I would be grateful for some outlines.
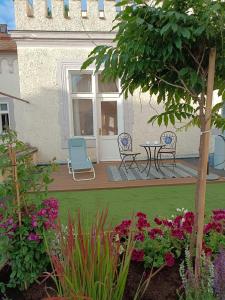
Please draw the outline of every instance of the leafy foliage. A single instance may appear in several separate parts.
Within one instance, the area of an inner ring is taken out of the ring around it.
[[[49,166],[43,166],[43,167],[34,165],[31,154],[29,154],[29,147],[25,144],[18,140],[16,132],[9,130],[6,133],[0,136],[0,169],[5,178],[3,182],[0,186],[0,199],[15,199],[16,195],[15,186],[13,176],[13,172],[11,159],[9,153],[9,147],[13,148],[17,154],[17,172],[19,185],[20,195],[22,201],[26,201],[29,197],[28,192],[32,192],[36,193],[36,197],[42,198],[47,195],[47,191],[48,185],[52,182],[51,175],[52,170],[56,167],[52,162]]]
[[[162,114],[152,116],[148,122],[153,122],[157,120],[159,125],[164,122],[167,126],[169,122],[174,125],[176,121],[187,121],[192,125],[200,126],[201,120],[198,115],[204,115],[206,94],[209,50],[213,47],[217,49],[215,88],[222,99],[220,103],[214,107],[212,115],[212,124],[217,127],[225,129],[225,121],[218,112],[225,102],[225,77],[224,73],[225,61],[225,3],[221,0],[214,1],[208,0],[178,0],[152,1],[148,4],[141,0],[130,1],[126,0],[117,4],[125,7],[116,18],[116,24],[113,29],[117,31],[115,39],[116,46],[96,46],[81,68],[86,69],[90,64],[95,63],[97,72],[103,66],[103,78],[106,80],[120,78],[123,92],[127,98],[129,93],[133,94],[135,90],[139,89],[143,92],[148,92],[152,95],[157,95],[157,103],[163,103],[165,109]]]
[[[40,275],[46,270],[46,268],[50,262],[46,251],[44,237],[48,236],[51,231],[55,226],[55,221],[58,215],[58,202],[54,199],[45,199],[41,204],[35,205],[31,205],[22,208],[22,223],[19,227],[18,220],[18,216],[15,208],[11,205],[10,201],[6,202],[0,202],[0,235],[1,239],[8,239],[7,250],[7,256],[11,269],[10,279],[6,286],[9,287],[17,287],[22,290],[27,288],[32,283],[37,280]],[[3,283],[0,287],[4,291],[5,286]]]

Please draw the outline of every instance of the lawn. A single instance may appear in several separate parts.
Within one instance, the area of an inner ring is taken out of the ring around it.
[[[67,192],[53,192],[48,195],[58,198],[60,202],[60,214],[62,222],[65,223],[67,218],[68,212],[73,215],[79,208],[88,223],[93,218],[98,210],[108,208],[110,220],[115,224],[126,218],[130,218],[134,212],[141,211],[146,212],[150,219],[157,215],[164,216],[171,216],[177,208],[194,209],[194,201],[195,185],[184,185],[182,186],[152,187],[138,188],[102,190]],[[213,209],[218,208],[225,208],[225,184],[220,184],[208,184],[207,189],[206,211],[209,212]]]

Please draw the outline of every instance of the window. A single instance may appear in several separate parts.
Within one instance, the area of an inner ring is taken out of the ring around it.
[[[99,74],[98,77],[98,92],[101,93],[116,93],[120,92],[118,90],[118,81],[103,81],[102,76],[102,74]]]
[[[4,132],[8,127],[9,129],[9,113],[8,104],[6,103],[0,103],[0,133]]]
[[[72,93],[91,93],[92,91],[92,78],[91,74],[72,74],[71,79],[72,89]]]
[[[117,121],[117,101],[102,101],[101,104],[101,112],[102,130],[102,135],[116,135],[118,134]]]
[[[74,100],[73,98],[73,115],[74,135],[77,136],[92,136],[94,135],[93,124],[93,106],[92,99],[79,99],[75,98]]]
[[[71,132],[74,136],[95,137],[95,124],[96,120],[93,115],[94,112],[99,105],[94,106],[95,101],[99,102],[101,101],[97,93],[101,93],[100,98],[108,97],[110,96],[106,94],[117,93],[116,97],[119,96],[118,81],[113,82],[102,82],[102,75],[100,74],[93,75],[92,73],[79,73],[76,71],[71,71],[70,76],[71,97],[72,101],[71,106]],[[107,103],[103,101],[101,105],[101,118],[102,122],[101,126],[103,135],[118,135],[117,120],[117,101],[107,101]]]

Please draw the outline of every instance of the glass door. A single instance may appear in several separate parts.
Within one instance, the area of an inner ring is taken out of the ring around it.
[[[119,160],[119,154],[117,142],[118,133],[123,131],[123,121],[122,100],[119,96],[119,98],[99,98],[100,118],[99,136],[100,148],[100,161],[108,161]]]

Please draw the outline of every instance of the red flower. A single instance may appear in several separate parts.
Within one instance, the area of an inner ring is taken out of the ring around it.
[[[165,253],[164,257],[166,265],[169,267],[172,267],[175,263],[174,255],[170,252],[166,252],[168,253]]]
[[[135,261],[143,261],[144,256],[144,252],[143,250],[135,249],[134,249],[132,253],[132,260]]]
[[[154,222],[158,225],[162,225],[162,221],[160,219],[156,217],[154,220]]]
[[[161,229],[158,228],[154,228],[149,231],[149,236],[151,239],[155,239],[157,236],[158,235],[163,236],[163,233]]]
[[[173,221],[176,226],[180,226],[181,222],[181,221],[183,217],[179,215],[180,216],[178,216],[173,220],[175,221]]]
[[[140,218],[147,218],[147,215],[141,212],[137,212],[136,216]]]
[[[183,240],[184,238],[184,234],[182,230],[178,229],[173,229],[171,232],[172,237],[178,238],[179,240]]]
[[[167,220],[163,220],[162,222],[164,226],[165,225],[167,227],[171,228],[173,226],[172,222]]]
[[[139,230],[141,230],[146,227],[150,227],[150,223],[144,218],[143,217],[139,217],[138,221],[136,225]]]
[[[135,235],[134,239],[137,241],[142,241],[143,242],[145,238],[144,234],[141,232],[139,232],[139,233]]]

